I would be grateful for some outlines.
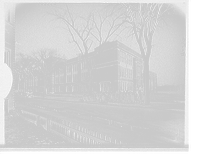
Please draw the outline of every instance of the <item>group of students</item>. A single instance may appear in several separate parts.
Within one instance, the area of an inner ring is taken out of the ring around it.
[[[112,92],[102,92],[96,93],[92,92],[91,94],[87,93],[83,95],[83,101],[86,102],[92,101],[99,102],[105,102],[110,101],[114,102],[131,103],[136,103],[138,99],[140,104],[141,104],[144,99],[144,95],[139,89],[139,91],[137,94],[136,91],[131,92],[127,91],[122,91],[124,92],[119,91],[114,92],[110,91]]]

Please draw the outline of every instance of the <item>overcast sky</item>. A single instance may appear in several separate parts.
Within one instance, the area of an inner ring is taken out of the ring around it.
[[[57,49],[58,53],[65,55],[68,58],[75,57],[78,52],[77,48],[73,44],[69,43],[69,35],[66,30],[60,28],[62,24],[57,21],[53,20],[52,16],[49,13],[55,10],[54,9],[63,5],[47,4],[21,4],[17,5],[16,12],[16,19],[15,23],[16,27],[16,53],[24,53],[29,54],[42,48],[46,48]],[[169,15],[165,16],[164,20],[159,26],[155,34],[153,45],[152,55],[150,61],[150,69],[158,74],[158,85],[169,84],[179,84],[183,83],[184,79],[184,58],[182,53],[184,44],[185,36],[185,6],[182,2],[178,4],[175,4],[173,9]],[[74,12],[87,12],[94,9],[96,5],[92,4],[88,5],[83,5],[79,4],[73,8],[69,8]],[[139,52],[138,47],[134,39],[128,39],[124,37],[119,39],[120,42],[122,42],[133,49]]]

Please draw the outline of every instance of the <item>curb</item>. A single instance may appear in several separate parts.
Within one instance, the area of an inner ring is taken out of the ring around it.
[[[95,102],[86,102],[89,104],[93,104],[108,105],[114,106],[127,107],[135,107],[140,108],[155,109],[164,110],[179,111],[185,111],[185,109],[176,109],[164,107],[157,107],[150,105],[152,104],[148,105],[144,105],[132,104],[131,105],[119,103],[115,103],[109,102],[105,103]],[[53,99],[45,98],[45,100],[52,100],[66,102],[83,102],[79,100],[77,101],[72,101],[60,99]],[[34,97],[38,99],[42,99],[44,98],[38,97]]]

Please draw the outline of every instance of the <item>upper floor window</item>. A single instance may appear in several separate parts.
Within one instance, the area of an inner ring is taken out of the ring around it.
[[[84,61],[81,63],[81,69],[84,70],[82,69],[87,69],[88,68],[89,60],[88,62]]]
[[[69,66],[66,66],[66,72],[67,74],[71,74],[72,70],[72,66],[71,65],[67,65]]]
[[[73,72],[75,75],[78,71],[78,64],[74,64],[73,67]]]
[[[109,92],[111,89],[111,82],[103,82],[99,83],[100,87],[100,91],[103,92]]]

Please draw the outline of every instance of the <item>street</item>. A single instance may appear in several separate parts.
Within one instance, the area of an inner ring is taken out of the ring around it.
[[[141,108],[139,104],[131,104],[123,105],[119,103],[118,104],[106,103],[91,102],[89,103],[78,100],[75,101],[69,100],[58,101],[58,98],[54,100],[53,98],[50,99],[47,97],[24,98],[24,96],[16,95],[16,104],[23,104],[34,103],[43,106],[47,106],[59,110],[59,113],[53,113],[59,116],[64,117],[69,120],[76,123],[94,130],[102,132],[113,137],[114,136],[126,143],[141,143],[142,135],[143,137],[142,143],[146,141],[148,136],[152,138],[155,142],[164,143],[165,145],[176,142],[177,143],[183,143],[184,139],[184,110],[168,109],[155,109],[151,107],[141,106]],[[112,119],[117,123],[114,126],[106,125],[104,121],[106,119]],[[133,132],[125,125],[129,124],[133,126]],[[90,121],[88,117],[93,116],[96,121]]]

